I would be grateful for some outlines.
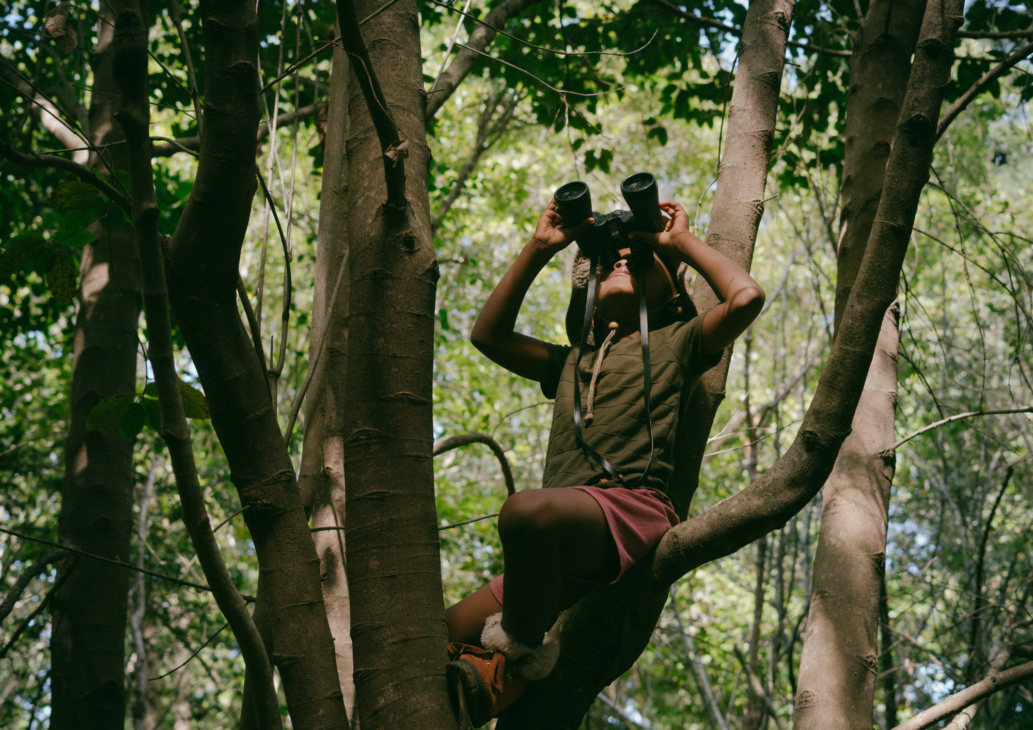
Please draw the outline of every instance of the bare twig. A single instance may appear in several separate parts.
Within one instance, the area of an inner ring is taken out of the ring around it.
[[[892,730],[923,730],[939,723],[939,721],[995,693],[1033,677],[1033,662],[1029,662],[995,674],[992,674],[981,681],[949,697],[942,702],[926,710],[907,721],[897,726]]]
[[[462,43],[457,43],[457,45],[476,54],[505,65],[529,76],[545,87],[561,95],[568,95],[582,97],[594,97],[603,96],[623,89],[625,87],[618,87],[600,92],[588,93],[565,90],[554,87],[526,69]]]
[[[191,87],[190,92],[193,102],[199,138],[203,135],[202,122],[202,113],[198,86],[192,59],[180,15],[180,8],[177,0],[172,0],[171,7],[173,20],[179,37]]]
[[[263,87],[259,93],[262,94],[289,75],[294,74],[305,64],[314,58],[328,48],[337,44],[333,41],[326,42],[317,49],[285,69]]]
[[[968,412],[954,415],[943,419],[920,429],[893,444],[890,450],[895,450],[905,443],[929,431],[951,422],[971,417],[981,416],[1014,414],[1033,413],[1033,407],[1026,408],[994,410]]]
[[[16,163],[26,167],[46,167],[71,172],[82,181],[91,185],[108,197],[128,214],[132,211],[131,201],[100,176],[87,167],[76,162],[52,155],[24,153],[16,150],[9,144],[5,142],[0,142],[0,155]]]
[[[447,451],[474,443],[481,443],[489,446],[498,459],[505,481],[508,495],[512,496],[516,491],[514,478],[504,450],[500,443],[490,435],[484,433],[472,432],[446,438],[435,443],[433,449],[433,456],[437,456]]]
[[[170,675],[183,668],[207,646],[225,629],[230,625],[227,622],[215,632],[195,651],[183,662],[179,665],[165,673],[158,676],[146,679],[148,682],[162,679]]]
[[[1014,31],[958,31],[956,35],[959,38],[966,38],[983,39],[998,40],[1022,38],[1033,36],[1033,27],[1024,30]]]
[[[769,695],[758,677],[753,671],[748,659],[737,644],[733,646],[735,655],[746,671],[749,682],[757,696],[762,698],[767,708],[769,713],[779,730],[785,730],[785,727],[778,715]]]
[[[35,610],[30,613],[15,629],[12,633],[6,644],[0,650],[0,659],[3,659],[18,640],[21,635],[30,624],[34,622],[37,617],[43,613],[52,598],[74,569],[74,565],[72,565],[58,577],[54,584],[39,603]]]
[[[318,114],[326,103],[315,103],[277,116],[274,123],[263,122],[259,125],[255,140],[260,142],[269,136],[270,125],[278,129],[298,121],[310,118]],[[152,151],[152,157],[167,157],[182,151],[194,154],[200,149],[200,137],[195,136],[173,139],[158,137],[152,138],[166,141],[169,144],[153,146]]]
[[[330,330],[335,305],[340,287],[344,279],[350,251],[345,253],[331,297],[324,321],[324,325],[320,334],[315,356],[309,363],[308,370],[305,380],[296,395],[284,436],[285,441],[289,444],[296,421],[306,394],[317,371],[317,367],[328,334]]]
[[[68,552],[63,549],[59,549],[40,557],[22,572],[0,606],[0,624],[4,621],[11,612],[22,593],[31,581],[43,571],[49,565],[63,558]]]
[[[263,375],[268,372],[265,357],[264,349],[261,340],[261,334],[254,310],[251,304],[242,278],[238,276],[237,286],[237,290],[248,324],[254,347],[258,356]]]
[[[500,513],[494,513],[482,516],[438,527],[438,531],[449,529],[496,517],[498,517]]]
[[[942,116],[939,121],[936,132],[936,138],[939,139],[954,120],[973,100],[996,80],[1021,61],[1033,54],[1033,41],[1015,51],[995,67],[986,73],[961,96],[951,106]]]

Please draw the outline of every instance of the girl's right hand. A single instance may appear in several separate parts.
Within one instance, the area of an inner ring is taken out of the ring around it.
[[[555,200],[551,200],[539,220],[532,238],[532,243],[536,244],[540,249],[553,255],[564,249],[587,231],[594,219],[590,217],[574,226],[564,220],[556,208]]]

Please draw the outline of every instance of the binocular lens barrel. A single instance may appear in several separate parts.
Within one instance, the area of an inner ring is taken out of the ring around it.
[[[643,223],[655,221],[661,218],[661,212],[659,206],[658,189],[655,177],[651,173],[641,172],[631,175],[621,183],[621,191],[631,211],[637,220]]]
[[[565,184],[555,191],[554,197],[557,209],[564,220],[564,225],[573,227],[592,215],[592,206],[591,195],[587,183],[576,181]]]

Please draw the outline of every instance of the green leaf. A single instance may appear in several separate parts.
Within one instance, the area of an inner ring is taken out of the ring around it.
[[[81,248],[95,240],[94,234],[87,230],[80,230],[72,231],[62,230],[55,233],[52,239],[55,243],[74,248]]]
[[[14,238],[4,245],[4,249],[0,256],[0,279],[5,279],[13,273],[27,268],[36,262],[39,257],[48,250],[49,246],[40,236],[26,234]]]
[[[133,440],[142,430],[146,421],[146,414],[143,406],[138,402],[133,402],[128,405],[126,410],[119,420],[120,433],[125,440]]]
[[[66,249],[57,249],[53,266],[46,275],[46,282],[52,294],[62,303],[67,305],[73,302],[78,281],[78,270],[74,256]]]
[[[51,193],[50,200],[55,206],[63,210],[74,210],[86,208],[99,199],[100,193],[92,186],[82,181],[69,181],[61,184]]]
[[[159,403],[155,397],[150,397],[145,395],[140,402],[144,409],[146,417],[146,425],[156,432],[160,433],[161,429],[161,419]]]
[[[112,232],[118,231],[121,227],[125,218],[124,211],[117,205],[112,203],[107,205],[104,213],[99,219],[101,224],[105,231]]]
[[[448,311],[443,308],[439,310],[439,319],[441,326],[442,330],[447,331],[451,328],[449,326],[448,315]]]
[[[104,399],[92,409],[87,420],[86,427],[87,432],[109,427],[116,424],[132,403],[134,397],[132,393],[125,394],[114,394]]]
[[[190,418],[210,419],[210,414],[209,407],[206,399],[204,395],[201,391],[186,383],[180,380],[179,385],[184,407],[185,415]]]
[[[668,141],[668,133],[665,127],[661,126],[657,126],[650,129],[647,134],[647,138],[655,138],[659,143],[662,146],[666,145]]]

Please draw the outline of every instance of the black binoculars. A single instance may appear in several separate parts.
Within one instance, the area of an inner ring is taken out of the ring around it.
[[[650,172],[639,172],[628,177],[621,183],[621,192],[631,211],[617,209],[607,215],[593,211],[590,190],[585,182],[570,182],[557,189],[554,195],[556,207],[566,226],[573,227],[591,216],[595,219],[590,230],[576,242],[585,257],[601,259],[606,265],[611,265],[620,259],[619,250],[629,248],[631,252],[628,258],[632,265],[644,269],[652,265],[654,258],[653,250],[645,244],[627,237],[633,231],[659,232],[665,229],[665,219],[660,208],[656,179]]]

